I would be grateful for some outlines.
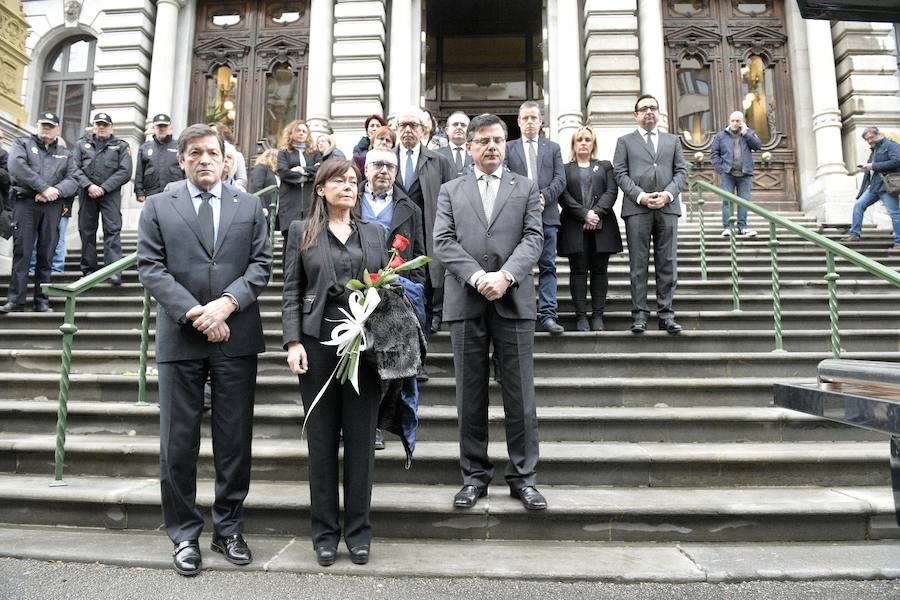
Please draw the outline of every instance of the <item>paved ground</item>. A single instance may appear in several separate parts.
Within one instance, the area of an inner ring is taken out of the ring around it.
[[[345,598],[399,600],[425,600],[449,598],[471,600],[520,600],[524,598],[579,600],[635,599],[644,600],[766,600],[789,599],[843,600],[849,598],[872,600],[896,600],[900,595],[900,581],[751,582],[735,584],[615,584],[591,582],[566,583],[542,581],[484,579],[408,578],[326,575],[310,575],[256,571],[207,571],[192,579],[185,579],[168,570],[117,567],[92,564],[49,562],[32,560],[0,559],[0,597],[4,600],[24,600],[54,598],[70,600],[173,600],[219,600],[223,598],[262,600],[282,600],[295,598],[336,600]]]

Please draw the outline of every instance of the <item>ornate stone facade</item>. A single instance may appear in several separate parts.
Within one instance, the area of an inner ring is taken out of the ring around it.
[[[21,102],[22,86],[24,71],[30,60],[26,52],[26,40],[28,33],[28,24],[21,8],[20,0],[0,0],[0,121],[5,120],[19,128],[27,123],[27,115]]]

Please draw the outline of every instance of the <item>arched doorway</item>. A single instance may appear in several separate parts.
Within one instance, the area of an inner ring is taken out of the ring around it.
[[[307,79],[309,29],[309,0],[224,0],[204,3],[198,6],[193,65],[190,116],[192,122],[221,122],[232,128],[240,149],[250,161],[262,148],[277,146],[279,133],[288,122],[304,115]]]
[[[83,36],[69,37],[56,46],[48,55],[41,78],[41,86],[39,112],[52,111],[60,117],[60,135],[70,146],[82,136],[89,121],[90,115],[96,41],[93,37]]]
[[[763,150],[771,155],[771,161],[761,161],[762,152],[756,154],[753,199],[774,209],[795,210],[798,206],[796,172],[796,143],[783,0],[666,0],[663,4],[670,106],[669,130],[680,136],[688,159],[699,151],[704,153],[704,160],[694,174],[715,184],[716,178],[709,160],[709,150],[713,136],[727,124],[729,113],[738,110],[743,111],[748,125],[756,130],[763,144]]]
[[[489,111],[503,118],[509,128],[509,139],[520,137],[516,119],[519,105],[526,100],[544,101],[544,85],[543,8],[541,0],[463,0],[448,2],[432,0],[422,4],[426,35],[423,93],[427,106],[440,121],[459,109],[471,116]]]

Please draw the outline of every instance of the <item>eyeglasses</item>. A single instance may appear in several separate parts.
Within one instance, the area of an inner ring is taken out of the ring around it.
[[[369,162],[370,166],[374,168],[376,172],[379,172],[386,169],[388,172],[392,172],[397,169],[397,165],[393,163],[386,162],[380,161]]]
[[[470,143],[480,146],[485,146],[492,142],[497,145],[505,143],[506,139],[503,137],[498,136],[496,137],[486,137],[474,139]]]
[[[636,111],[636,112],[641,113],[654,112],[658,112],[660,107],[656,106],[644,106],[642,107],[638,107]]]
[[[406,122],[401,122],[397,124],[398,130],[408,129],[416,129],[421,126],[421,123],[409,121],[404,121]]]

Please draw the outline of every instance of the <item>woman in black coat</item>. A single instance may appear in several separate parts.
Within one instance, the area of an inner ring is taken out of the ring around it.
[[[278,226],[285,238],[292,222],[306,217],[312,191],[312,184],[323,158],[316,149],[307,126],[303,120],[295,120],[286,126],[282,134],[282,144],[277,156],[277,173],[280,179],[278,216]]]
[[[605,309],[608,284],[607,269],[610,255],[623,251],[618,224],[613,209],[618,190],[614,177],[612,164],[608,161],[600,161],[594,158],[597,149],[596,136],[588,125],[577,130],[572,138],[571,162],[565,165],[567,187],[559,199],[561,207],[561,225],[558,237],[558,253],[568,257],[570,268],[570,287],[577,319],[577,331],[604,331],[602,315]],[[587,305],[588,272],[590,276],[592,318],[588,322]]]
[[[317,174],[308,218],[291,224],[285,247],[285,268],[282,315],[284,348],[288,351],[287,365],[299,378],[302,402],[309,417],[306,430],[308,436],[311,536],[318,563],[325,567],[334,563],[342,532],[339,516],[339,472],[343,470],[344,508],[343,537],[353,563],[364,564],[368,561],[372,534],[370,507],[374,468],[374,441],[380,394],[380,383],[374,361],[359,357],[359,395],[348,380],[343,385],[332,376],[338,361],[335,347],[321,344],[331,338],[331,331],[344,316],[339,309],[347,310],[350,293],[345,284],[351,279],[362,279],[364,270],[374,273],[388,262],[383,227],[360,219],[356,209],[360,174],[352,161],[331,160],[323,164]],[[320,390],[328,386],[312,414],[309,408]],[[338,460],[341,439],[343,443],[343,463]]]

